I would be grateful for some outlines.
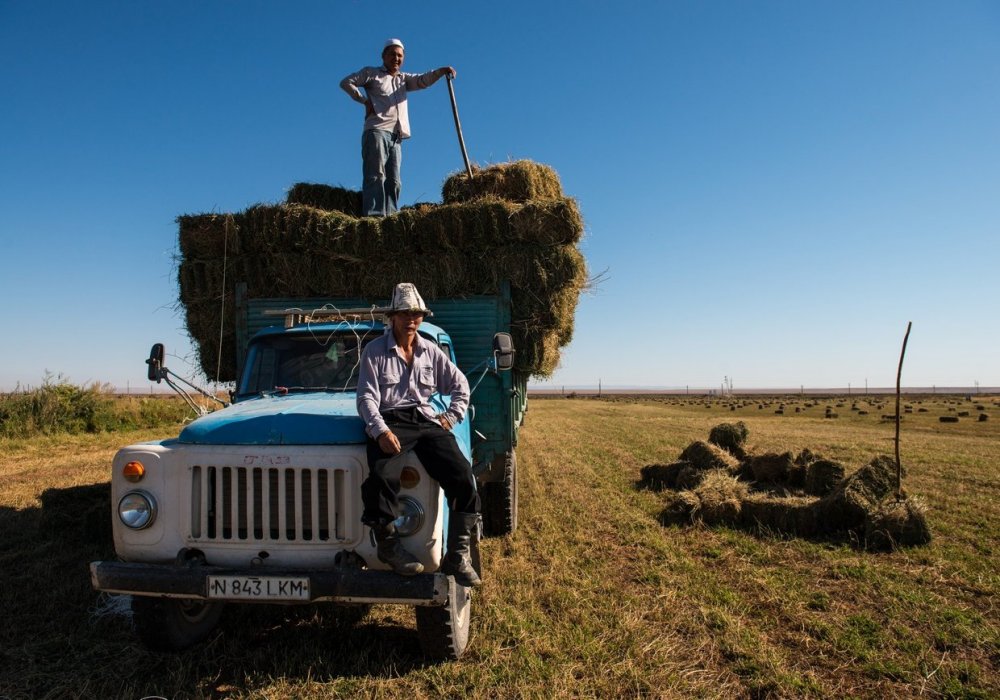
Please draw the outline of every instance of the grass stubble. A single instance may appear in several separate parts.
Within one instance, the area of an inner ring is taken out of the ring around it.
[[[107,529],[65,517],[67,503],[84,512],[106,506],[107,469],[115,448],[127,442],[164,436],[165,430],[0,441],[0,570],[8,604],[0,639],[0,698],[45,697],[457,697],[469,695],[520,697],[995,697],[1000,695],[1000,623],[996,609],[1000,580],[996,563],[1000,525],[999,431],[996,422],[938,424],[945,400],[937,396],[929,413],[905,417],[901,452],[908,473],[903,487],[928,502],[934,539],[930,545],[886,554],[866,553],[849,541],[799,539],[700,526],[663,528],[656,520],[664,494],[635,489],[642,465],[666,461],[717,423],[738,418],[750,427],[750,446],[769,451],[810,449],[854,469],[892,448],[891,424],[841,408],[838,420],[824,419],[821,405],[777,415],[753,405],[657,400],[533,400],[519,449],[521,524],[513,536],[483,542],[486,583],[474,600],[473,639],[466,656],[458,663],[429,664],[419,656],[412,610],[379,605],[356,626],[324,607],[243,606],[229,610],[218,632],[206,643],[182,654],[152,654],[138,645],[114,600],[90,591],[86,562],[113,555]]]

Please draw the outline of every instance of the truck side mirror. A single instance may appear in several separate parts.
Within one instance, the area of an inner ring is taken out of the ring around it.
[[[511,370],[514,364],[515,351],[513,345],[511,335],[505,332],[495,333],[493,341],[493,350],[496,361],[496,370],[503,371]]]
[[[149,358],[145,361],[148,366],[147,375],[149,381],[161,382],[161,369],[163,366],[165,351],[163,343],[154,343],[151,348]]]

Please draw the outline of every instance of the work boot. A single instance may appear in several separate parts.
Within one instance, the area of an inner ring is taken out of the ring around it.
[[[373,527],[377,545],[377,555],[379,560],[390,565],[395,573],[409,576],[418,574],[423,571],[423,566],[413,555],[403,548],[394,524],[390,523]]]
[[[471,562],[470,554],[471,540],[474,532],[478,525],[479,517],[476,513],[458,513],[452,512],[449,517],[448,550],[443,560],[440,571],[445,574],[453,576],[458,584],[468,587],[480,586],[481,580]]]

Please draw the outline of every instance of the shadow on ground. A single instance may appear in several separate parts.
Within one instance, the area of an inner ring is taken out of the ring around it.
[[[92,697],[214,697],[248,693],[288,681],[336,682],[342,692],[349,692],[354,677],[396,677],[425,666],[409,609],[397,606],[376,607],[374,615],[358,622],[334,606],[298,606],[248,605],[228,608],[217,631],[206,642],[180,654],[151,653],[140,646],[133,633],[127,599],[93,592],[89,578],[89,561],[113,558],[109,483],[46,490],[40,495],[41,506],[22,509],[0,507],[0,582],[7,601],[0,639],[0,696],[5,699],[86,695]]]

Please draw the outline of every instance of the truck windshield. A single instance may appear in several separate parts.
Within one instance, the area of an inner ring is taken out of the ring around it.
[[[356,391],[361,349],[370,341],[380,336],[376,333],[360,336],[352,333],[332,334],[291,334],[261,338],[251,345],[239,392],[240,396],[256,395],[267,391]]]

